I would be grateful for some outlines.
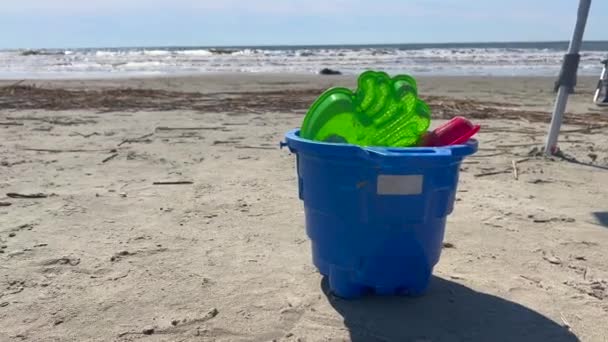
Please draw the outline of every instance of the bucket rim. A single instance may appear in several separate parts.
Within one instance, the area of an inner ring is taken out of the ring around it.
[[[282,148],[286,146],[293,152],[300,150],[303,148],[309,149],[313,148],[318,151],[322,149],[328,152],[333,152],[341,154],[346,153],[359,153],[380,155],[384,157],[395,156],[401,156],[456,157],[464,157],[476,153],[478,148],[478,141],[475,139],[469,139],[466,143],[448,146],[432,147],[380,147],[370,146],[368,147],[345,143],[332,143],[309,140],[299,136],[300,129],[296,128],[289,131],[285,134],[285,142],[280,143]]]

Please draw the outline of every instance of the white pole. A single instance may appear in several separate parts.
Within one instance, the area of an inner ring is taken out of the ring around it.
[[[558,90],[552,117],[550,129],[547,138],[545,148],[545,154],[550,156],[556,152],[557,148],[557,141],[567,102],[569,93],[569,86],[561,85]],[[576,25],[569,46],[567,54],[578,54],[580,49],[588,15],[591,3],[591,0],[580,0],[578,10]]]

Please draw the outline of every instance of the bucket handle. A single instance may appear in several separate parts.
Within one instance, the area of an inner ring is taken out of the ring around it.
[[[372,147],[367,147],[362,149],[369,154],[367,155],[373,155],[385,157],[415,157],[413,158],[422,157],[451,157],[452,153],[451,149],[447,148],[394,148]]]
[[[279,147],[281,150],[286,147],[288,148],[291,153],[296,153],[296,151],[292,146],[291,147],[287,141],[280,141],[279,143]]]

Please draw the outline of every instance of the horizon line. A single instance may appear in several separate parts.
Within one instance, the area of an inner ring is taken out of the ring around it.
[[[182,48],[186,49],[197,48],[270,48],[282,47],[293,48],[313,47],[317,48],[330,47],[358,47],[362,46],[377,47],[381,47],[407,45],[430,46],[453,45],[482,44],[527,44],[550,43],[569,43],[569,40],[525,41],[520,41],[510,40],[508,41],[477,41],[447,42],[401,43],[352,43],[342,44],[338,43],[322,44],[279,44],[225,45],[141,45],[123,46],[119,45],[111,46],[95,46],[73,47],[41,47],[13,48],[9,47],[5,48],[1,47],[0,50],[48,50],[71,49],[109,49],[158,48],[162,49],[173,48]],[[608,40],[583,40],[583,44],[588,43],[608,43]]]

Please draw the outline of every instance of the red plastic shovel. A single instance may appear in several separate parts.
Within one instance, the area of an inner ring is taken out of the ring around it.
[[[480,130],[480,125],[475,125],[467,119],[463,117],[457,116],[437,128],[431,132],[426,133],[421,139],[420,146],[434,147],[464,144]]]

